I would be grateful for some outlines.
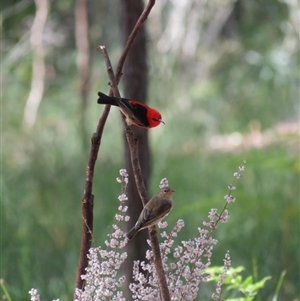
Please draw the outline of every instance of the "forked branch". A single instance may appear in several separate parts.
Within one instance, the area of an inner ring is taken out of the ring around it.
[[[84,282],[81,277],[81,275],[85,274],[85,270],[88,264],[87,255],[92,243],[93,219],[93,205],[94,197],[92,193],[94,173],[95,164],[97,159],[105,124],[110,111],[110,106],[106,105],[97,125],[96,131],[92,136],[91,141],[91,145],[86,173],[86,177],[83,197],[82,202],[82,235],[79,260],[77,268],[76,279],[76,288],[84,288]],[[147,18],[151,10],[155,3],[155,0],[149,0],[149,1],[143,12],[137,22],[132,32],[128,38],[118,64],[114,78],[116,78],[116,82],[113,86],[117,87],[122,75],[122,71],[125,60],[128,53],[139,30]],[[142,200],[147,200],[146,190],[138,187],[139,191],[140,191]],[[75,300],[76,293],[74,293],[74,298]],[[112,90],[109,94],[112,95]]]
[[[138,153],[138,141],[130,127],[127,124],[123,115],[123,122],[126,136],[130,151],[132,168],[137,188],[144,206],[148,200],[146,188],[144,182],[140,165],[139,157]],[[159,245],[157,232],[155,225],[149,229],[149,233],[153,255],[153,260],[156,270],[158,278],[161,298],[164,301],[170,301],[170,294],[168,288],[165,274],[163,268],[162,260]],[[118,89],[117,84],[106,48],[103,46],[99,46],[99,47],[103,54],[107,67],[108,74],[110,81],[111,88],[113,93],[116,97],[120,97]]]

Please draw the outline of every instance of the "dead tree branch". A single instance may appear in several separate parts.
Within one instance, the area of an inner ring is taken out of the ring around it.
[[[91,145],[88,163],[86,171],[86,176],[83,200],[82,201],[82,236],[79,259],[76,276],[76,282],[75,284],[76,288],[83,288],[85,282],[81,279],[81,275],[85,274],[85,268],[87,267],[88,263],[87,255],[91,246],[92,241],[93,221],[93,205],[94,197],[92,193],[94,172],[95,164],[97,159],[105,124],[110,111],[110,105],[106,105],[97,125],[96,131],[92,136],[91,141]],[[155,3],[155,0],[149,0],[148,4],[138,20],[132,32],[128,38],[117,67],[115,75],[116,81],[115,88],[120,81],[122,74],[122,69],[127,55],[139,30],[147,18],[151,10]],[[147,200],[146,190],[140,189],[138,184],[137,185],[141,195],[141,200]],[[74,291],[74,300],[76,295]]]
[[[126,137],[130,149],[132,168],[133,166],[133,172],[136,183],[137,188],[144,206],[145,206],[148,201],[147,193],[144,182],[141,169],[139,160],[138,147],[138,140],[134,136],[133,132],[130,127],[127,125],[123,115],[123,122],[125,130]],[[160,292],[161,297],[163,301],[170,301],[170,295],[167,284],[166,277],[164,272],[158,239],[156,228],[155,225],[149,229],[149,234],[154,257],[153,260],[156,270],[158,276]],[[107,66],[108,75],[110,80],[111,87],[114,95],[120,97],[118,89],[117,84],[110,61],[108,55],[104,46],[99,46],[102,52],[106,62]]]

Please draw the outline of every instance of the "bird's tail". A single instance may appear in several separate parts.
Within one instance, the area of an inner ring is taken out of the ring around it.
[[[129,240],[131,240],[138,231],[134,228],[136,227],[133,227],[126,235]]]
[[[118,104],[116,100],[116,98],[112,97],[106,95],[101,92],[98,92],[98,95],[99,97],[97,101],[98,104],[107,104],[111,105],[118,106]]]

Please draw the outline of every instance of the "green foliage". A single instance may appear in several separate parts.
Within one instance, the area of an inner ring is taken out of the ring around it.
[[[13,301],[12,300],[9,293],[7,288],[5,284],[3,279],[0,279],[0,285],[3,292],[3,298],[4,298],[9,301]]]
[[[227,291],[226,297],[223,293],[222,297],[229,301],[252,301],[260,290],[264,287],[267,280],[271,279],[271,277],[265,277],[259,281],[255,281],[252,276],[247,276],[244,280],[240,274],[244,269],[242,266],[234,268],[229,268],[227,272],[227,277],[222,280],[223,285],[222,286],[222,292]],[[223,267],[210,267],[206,271],[211,277],[211,281],[215,282],[220,281],[219,276],[222,272]],[[238,291],[244,296],[240,297],[236,296]]]
[[[286,271],[282,271],[282,272],[278,281],[275,292],[274,296],[272,300],[273,301],[277,301],[278,299],[279,293],[283,283],[284,277],[285,279]]]

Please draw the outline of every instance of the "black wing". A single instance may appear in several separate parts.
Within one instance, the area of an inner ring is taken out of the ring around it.
[[[147,118],[147,107],[143,106],[143,105],[136,101],[134,101],[124,98],[110,97],[101,92],[97,92],[99,97],[97,101],[98,104],[107,104],[115,106],[118,106],[125,116],[126,116],[133,121],[138,125],[143,127],[147,127],[149,126],[149,122]]]
[[[135,103],[131,103],[129,99],[120,98],[122,99],[117,99],[118,104],[122,112],[137,124],[141,126],[147,127],[149,126],[149,122],[147,118],[147,107],[145,107],[137,102]]]

